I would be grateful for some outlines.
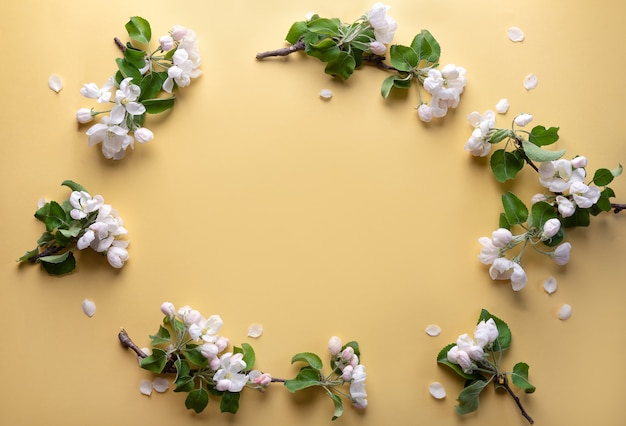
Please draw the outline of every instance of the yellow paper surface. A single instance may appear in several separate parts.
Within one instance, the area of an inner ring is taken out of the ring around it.
[[[0,164],[1,221],[0,270],[4,306],[0,424],[7,425],[196,425],[329,425],[334,407],[320,388],[294,396],[276,383],[264,394],[245,389],[237,415],[220,414],[217,398],[199,416],[184,408],[184,394],[139,394],[139,381],[153,378],[116,339],[123,326],[139,346],[147,346],[163,317],[158,306],[166,300],[224,318],[222,333],[235,344],[250,343],[257,353],[257,367],[278,377],[295,377],[298,366],[289,365],[292,354],[309,350],[325,356],[329,336],[359,341],[367,371],[368,409],[359,413],[348,404],[339,425],[525,425],[512,399],[489,388],[482,393],[479,412],[462,417],[453,412],[463,382],[434,361],[439,350],[463,333],[471,333],[482,307],[505,320],[513,332],[513,342],[502,363],[509,370],[518,360],[530,364],[530,379],[538,391],[519,398],[538,425],[623,425],[626,421],[621,405],[624,380],[624,248],[626,216],[607,214],[592,218],[592,226],[567,233],[573,247],[570,264],[562,268],[533,252],[523,258],[530,282],[516,294],[507,282],[493,282],[477,259],[480,238],[497,228],[501,194],[510,189],[526,199],[542,190],[530,168],[512,184],[495,183],[486,161],[473,158],[462,148],[472,129],[465,119],[470,112],[491,109],[504,96],[512,103],[509,113],[496,119],[505,128],[519,112],[533,113],[535,124],[560,127],[560,141],[553,147],[589,157],[589,171],[626,162],[623,126],[625,3],[605,0],[586,4],[538,1],[392,1],[390,13],[399,23],[394,42],[407,45],[421,29],[428,28],[442,45],[441,64],[453,63],[466,67],[468,83],[457,110],[429,124],[419,122],[414,107],[419,105],[415,89],[382,100],[379,87],[387,73],[366,65],[345,83],[323,74],[323,63],[301,54],[258,62],[256,52],[283,47],[288,27],[311,11],[350,22],[369,9],[371,2],[254,0],[165,2],[112,0],[104,3],[28,1],[0,5],[0,34],[3,46]],[[96,105],[78,93],[83,83],[102,84],[116,70],[114,36],[127,40],[124,24],[135,14],[150,20],[155,40],[177,23],[194,29],[199,37],[203,75],[178,92],[174,110],[145,120],[156,137],[117,162],[104,159],[97,148],[87,146],[86,126],[75,123],[75,110]],[[78,254],[78,269],[67,277],[50,277],[40,268],[14,262],[34,245],[44,226],[32,217],[39,199],[64,200],[70,192],[59,184],[66,179],[77,181],[118,209],[130,234],[130,260],[120,272],[92,251]],[[435,380],[443,383],[449,395],[441,402],[430,397],[427,386]],[[527,35],[523,43],[511,43],[506,32],[510,26],[519,26]],[[52,73],[62,76],[64,87],[57,95],[46,86]],[[250,323],[262,323],[265,332],[258,340],[245,337]],[[626,182],[622,176],[611,185],[621,202],[626,202]],[[90,319],[80,309],[85,297],[97,303],[97,313]],[[573,317],[564,323],[556,318],[562,303],[573,305]],[[541,284],[552,275],[560,285],[554,295],[545,294]],[[540,80],[536,90],[526,91],[522,81],[531,72]],[[432,322],[443,328],[440,337],[429,337],[424,330]],[[334,95],[328,102],[319,98],[320,89],[331,89]]]

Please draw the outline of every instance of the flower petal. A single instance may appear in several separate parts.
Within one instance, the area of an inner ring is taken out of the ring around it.
[[[63,84],[60,76],[56,74],[51,74],[49,77],[48,82],[49,88],[57,93],[63,88]]]
[[[428,335],[433,337],[438,336],[441,332],[441,327],[435,324],[431,324],[427,326],[425,330]]]
[[[432,382],[429,387],[430,394],[435,398],[438,399],[442,399],[446,397],[446,392],[442,384],[438,382]]]
[[[569,304],[566,304],[562,305],[558,312],[558,318],[561,320],[566,320],[570,318],[572,314],[572,308]]]
[[[526,76],[524,82],[524,86],[527,90],[531,90],[537,87],[538,81],[536,75],[531,73]]]
[[[160,377],[156,377],[158,378],[155,378],[152,384],[153,387],[155,391],[160,393],[164,392],[168,390],[170,385],[168,380],[166,378]]]
[[[509,39],[514,42],[521,42],[523,41],[525,36],[523,32],[520,28],[513,26],[507,30],[507,34]]]
[[[505,114],[508,110],[510,106],[509,101],[505,98],[499,100],[495,107],[496,111],[500,114]]]
[[[263,332],[263,327],[262,325],[257,323],[252,323],[248,328],[248,336],[253,338],[257,338],[261,336]]]
[[[549,294],[550,294],[554,293],[557,289],[557,282],[555,278],[551,276],[546,279],[543,286],[545,291]]]
[[[140,383],[140,390],[141,394],[149,396],[152,392],[152,383],[148,380],[142,380]]]
[[[322,89],[319,94],[319,95],[322,99],[329,100],[333,95],[332,91],[329,89]]]
[[[89,317],[91,317],[95,314],[96,310],[96,306],[94,302],[93,301],[88,299],[84,299],[82,303],[82,309],[85,314]]]

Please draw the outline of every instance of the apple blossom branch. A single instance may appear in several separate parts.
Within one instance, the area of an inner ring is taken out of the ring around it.
[[[510,387],[507,379],[505,374],[498,374],[498,384],[505,388],[510,395],[514,400],[516,404],[520,410],[523,417],[527,419],[530,424],[534,424],[534,420],[530,416],[525,410],[519,398],[513,391]]]

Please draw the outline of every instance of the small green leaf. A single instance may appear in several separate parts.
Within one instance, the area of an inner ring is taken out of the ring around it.
[[[570,227],[584,227],[589,226],[590,222],[590,215],[588,209],[576,208],[576,209],[573,215],[562,220],[563,225],[567,228]]]
[[[146,113],[153,114],[160,113],[172,108],[174,105],[175,100],[175,96],[171,96],[173,97],[166,98],[146,99],[141,102],[146,109]]]
[[[505,129],[499,129],[494,132],[491,135],[488,141],[489,143],[493,144],[498,143],[507,138],[511,137],[511,130]]]
[[[40,237],[37,242],[38,246],[40,247],[56,239],[53,233],[46,231],[40,236]]]
[[[124,59],[139,69],[143,68],[146,64],[146,53],[144,50],[138,49],[134,47],[128,42],[124,51]]]
[[[61,226],[65,224],[68,219],[67,214],[63,208],[56,201],[52,201],[47,203],[35,212],[35,217],[46,225],[46,230],[50,232]]]
[[[321,385],[320,379],[321,379],[319,371],[310,367],[303,367],[299,372],[296,378],[287,380],[283,383],[287,390],[293,393],[305,388]]]
[[[65,237],[69,239],[74,238],[78,236],[82,230],[82,226],[79,220],[73,220],[70,224],[68,229],[58,229],[58,233],[59,232]]]
[[[151,38],[151,30],[149,22],[143,18],[138,16],[135,16],[130,18],[129,22],[125,26],[130,38],[137,41],[141,43],[148,44]]]
[[[523,139],[522,146],[526,155],[530,160],[540,162],[545,162],[557,160],[563,156],[566,150],[564,149],[557,151],[547,151],[542,149],[538,146]]]
[[[539,201],[541,202],[534,203],[531,208],[531,214],[533,226],[539,230],[543,230],[544,223],[551,219],[556,218],[557,216],[555,209],[551,204],[544,201]]]
[[[189,392],[193,390],[195,385],[194,383],[194,379],[190,376],[186,375],[179,375],[175,382],[176,388],[175,386],[174,392]]]
[[[486,309],[482,309],[479,317],[478,322],[482,321],[486,321],[490,318],[493,318],[494,321],[498,330],[498,337],[494,345],[494,350],[498,351],[507,349],[510,345],[512,339],[512,335],[509,327],[504,321],[488,312]]]
[[[343,407],[343,403],[340,397],[327,389],[327,393],[332,400],[334,404],[334,410],[333,417],[330,419],[333,421],[337,419],[342,416],[344,410]]]
[[[329,38],[326,38],[316,43],[310,43],[306,45],[305,52],[310,56],[315,57],[324,62],[329,62],[334,60],[338,57],[341,52],[337,45],[335,41]]]
[[[497,181],[501,183],[507,180],[515,178],[520,170],[523,168],[524,162],[515,155],[507,151],[501,149],[495,151],[490,158],[490,165],[493,173]]]
[[[139,99],[140,102],[147,99],[151,99],[156,97],[160,93],[162,86],[164,82],[167,78],[167,72],[151,72],[143,77],[139,85],[141,91]]]
[[[311,19],[307,24],[307,29],[311,32],[321,35],[329,37],[334,37],[338,36],[340,21],[336,19],[318,18],[316,19]]]
[[[116,58],[116,62],[118,66],[119,71],[123,79],[131,77],[132,79],[132,83],[136,84],[140,84],[142,77],[141,73],[137,67],[126,60],[121,58]]]
[[[469,413],[477,410],[479,406],[479,395],[482,390],[487,386],[487,382],[480,380],[476,380],[470,385],[464,388],[464,389],[459,395],[458,399],[459,405],[455,407],[456,412],[461,415]]]
[[[450,368],[460,376],[468,380],[473,380],[478,379],[481,377],[478,373],[474,373],[470,374],[464,372],[461,367],[457,364],[450,362],[447,357],[447,353],[452,347],[456,346],[456,343],[451,343],[440,350],[437,356],[437,363],[445,365]]]
[[[511,225],[508,221],[505,214],[504,213],[500,213],[499,218],[499,227],[502,228],[509,229],[510,231]]]
[[[151,343],[154,346],[161,344],[167,343],[171,343],[171,338],[169,330],[162,326],[160,326],[158,332],[154,335],[150,335]]]
[[[381,94],[383,98],[387,99],[390,93],[393,88],[407,89],[411,87],[411,77],[406,78],[401,76],[395,75],[391,75],[384,80],[381,87]]]
[[[205,409],[208,404],[209,400],[209,396],[207,391],[203,389],[195,389],[190,391],[185,400],[185,405],[187,409],[193,409],[196,413],[200,413]]]
[[[59,259],[55,259],[55,261],[51,262],[47,260],[56,256],[48,256],[40,258],[36,261],[41,262],[44,269],[51,275],[62,275],[74,271],[76,267],[76,261],[74,256],[71,251],[59,256],[68,255],[64,260],[59,261]]]
[[[221,413],[226,412],[234,414],[238,411],[239,407],[240,393],[236,393],[225,391],[222,396],[220,405],[220,409]]]
[[[36,248],[30,251],[27,251],[23,256],[18,259],[18,262],[29,262],[32,257],[37,255],[39,253],[39,249],[37,246]]]
[[[293,23],[290,28],[285,39],[292,45],[298,42],[298,41],[308,30],[306,21],[298,21]]]
[[[61,185],[69,188],[73,191],[81,191],[88,192],[83,186],[77,183],[70,180],[64,180]]]
[[[325,68],[325,73],[334,76],[338,76],[344,80],[347,80],[351,76],[355,69],[356,65],[356,61],[351,55],[346,52],[341,51],[338,56],[338,57],[333,60],[329,61]]]
[[[319,356],[313,353],[309,352],[302,352],[304,353],[299,353],[293,356],[291,360],[292,364],[296,362],[304,362],[316,370],[320,371],[323,367],[323,363]]]
[[[390,57],[390,61],[391,65],[400,71],[409,72],[419,64],[417,52],[413,48],[401,45],[392,45],[389,50]]]
[[[411,46],[418,56],[418,62],[424,60],[430,63],[438,63],[441,52],[440,45],[428,30],[423,30],[415,36],[411,44]]]
[[[187,349],[183,350],[183,354],[188,361],[197,366],[201,366],[206,365],[208,361],[206,357],[204,357],[200,351],[196,350],[194,346],[190,348],[188,344]]]
[[[525,222],[528,218],[528,210],[524,203],[514,194],[512,192],[508,192],[502,195],[502,202],[507,221],[512,225],[521,224]]]
[[[533,385],[528,382],[528,375],[529,367],[527,363],[519,362],[513,367],[513,371],[511,375],[514,385],[522,389],[527,393],[532,393],[537,389]]]
[[[543,126],[535,126],[531,131],[529,135],[529,139],[531,143],[537,146],[543,146],[552,144],[556,142],[559,138],[558,133],[559,127],[551,127],[547,129]]]
[[[593,182],[595,184],[599,186],[605,186],[612,182],[614,178],[614,177],[613,173],[609,170],[605,168],[600,168],[594,173]]]
[[[167,356],[165,351],[161,349],[154,347],[151,355],[140,360],[140,366],[144,369],[150,371],[154,373],[161,373],[167,362]]]
[[[250,344],[246,343],[242,343],[242,350],[243,356],[242,360],[245,362],[248,370],[252,369],[255,363],[255,352],[253,348]]]

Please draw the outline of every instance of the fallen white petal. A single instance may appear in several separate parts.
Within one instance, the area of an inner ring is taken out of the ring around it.
[[[514,26],[511,26],[507,31],[508,36],[511,41],[516,42],[520,42],[524,40],[524,35],[523,31],[519,28]]]
[[[524,83],[524,87],[528,90],[532,90],[533,89],[537,86],[538,82],[536,75],[531,73],[525,77]]]
[[[257,338],[261,336],[263,332],[263,327],[262,325],[257,323],[252,323],[248,328],[248,336],[253,338]]]
[[[559,309],[558,314],[558,318],[561,320],[566,320],[570,318],[572,314],[572,308],[569,304],[565,304]]]
[[[434,382],[430,384],[429,389],[430,393],[434,398],[438,399],[442,399],[446,397],[446,392],[442,384],[438,382]]]
[[[140,383],[140,391],[143,395],[147,395],[147,396],[151,395],[152,391],[152,383],[148,380],[142,380]]]
[[[152,384],[153,387],[156,392],[160,392],[160,393],[164,392],[169,389],[169,382],[166,378],[158,377],[156,378],[155,378]]]
[[[91,317],[95,314],[96,310],[96,306],[94,302],[88,299],[84,299],[82,303],[82,309],[85,314],[89,317]]]
[[[553,277],[548,277],[544,282],[544,290],[549,294],[550,294],[554,293],[557,289],[557,282],[555,278]]]
[[[505,114],[508,110],[510,106],[508,99],[504,98],[500,100],[499,100],[495,107],[496,111],[500,114]]]
[[[327,89],[322,89],[319,94],[321,98],[325,99],[329,99],[332,98],[333,94],[331,90]]]
[[[63,84],[61,78],[61,77],[56,74],[51,74],[49,77],[48,82],[49,88],[57,93],[63,88]]]
[[[441,332],[441,327],[435,324],[431,324],[427,326],[425,330],[428,335],[433,337],[438,336]]]

